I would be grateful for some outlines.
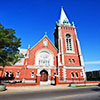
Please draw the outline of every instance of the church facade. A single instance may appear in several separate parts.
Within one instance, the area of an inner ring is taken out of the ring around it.
[[[14,80],[21,80],[27,83],[29,82],[32,83],[32,82],[34,83],[37,79],[39,76],[39,83],[41,84],[45,83],[50,84],[55,81],[55,77],[57,77],[59,83],[70,82],[74,81],[73,80],[77,82],[80,81],[85,81],[86,79],[85,69],[83,59],[81,52],[79,41],[77,37],[76,29],[73,22],[71,25],[63,9],[62,7],[61,12],[60,19],[56,24],[56,26],[54,34],[54,38],[55,44],[52,44],[52,43],[46,35],[33,47],[32,48],[28,47],[28,49],[22,49],[19,51],[25,55],[25,58],[22,58],[21,61],[17,62],[15,65],[9,66],[5,66],[4,70],[2,66],[0,66],[0,69],[3,69],[3,72],[2,77],[11,77],[13,74]],[[2,73],[2,70],[0,70],[0,73]]]

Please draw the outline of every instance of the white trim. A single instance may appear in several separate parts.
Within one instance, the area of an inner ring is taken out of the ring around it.
[[[73,67],[75,66],[71,66],[69,67],[67,66],[64,68],[69,69],[83,69],[83,67],[81,66],[77,66]]]
[[[67,51],[66,49],[66,53],[76,53],[73,51]]]
[[[83,56],[82,55],[80,46],[79,39],[78,41],[76,30],[75,31],[76,38],[78,49],[80,60],[81,66],[84,66]],[[86,80],[86,78],[85,69],[83,69],[84,67],[82,69],[84,81]]]
[[[75,31],[76,39],[78,50],[80,59],[81,65],[82,66],[84,66],[83,56],[82,56],[80,44],[78,39],[77,36],[76,29]]]
[[[58,58],[58,66],[61,66],[62,64],[60,61],[60,56],[62,53],[62,49],[61,44],[62,46],[61,41],[61,27],[58,27],[58,47],[59,45],[58,49],[59,47]],[[61,50],[61,51],[60,52],[60,50]],[[63,59],[62,58],[62,60],[63,60]]]
[[[60,33],[61,45],[61,49],[62,61],[63,66],[64,64],[64,56],[63,45],[63,41],[61,33],[61,26],[60,28]]]
[[[80,55],[81,65],[84,66],[83,56]]]
[[[58,65],[62,65],[62,62],[60,62],[60,55],[62,55],[62,49],[64,49],[62,48],[62,40],[61,40],[61,27],[58,27],[58,34],[59,36],[58,37],[60,38],[58,39],[59,50],[60,52],[58,53],[59,56],[58,56]],[[59,41],[61,41],[59,42]],[[60,42],[61,42],[61,43]],[[60,50],[61,50],[61,51]],[[63,60],[63,59],[62,60]]]
[[[50,75],[51,77],[51,70],[48,70],[48,80]]]
[[[68,56],[78,56],[78,55],[66,54],[63,55]]]
[[[9,68],[14,69],[12,68],[19,69],[25,69],[25,67],[6,67],[3,69]]]
[[[44,69],[42,68],[51,69],[56,69],[56,66],[43,66],[35,65],[37,66],[29,65],[26,67],[29,69]]]
[[[86,70],[82,69],[83,75],[84,80],[86,80],[86,76],[85,71]]]

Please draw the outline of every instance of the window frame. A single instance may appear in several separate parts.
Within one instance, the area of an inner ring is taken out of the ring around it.
[[[73,35],[69,33],[65,33],[65,43],[66,47],[65,45],[66,49],[66,53],[75,53],[74,48],[73,40],[72,36]],[[66,36],[67,34],[71,36],[70,37],[69,40]],[[69,50],[67,48],[68,46]],[[69,49],[71,48],[72,50]],[[67,41],[68,39],[68,43]],[[71,42],[71,46],[70,45]],[[69,41],[70,41],[70,42],[69,43]]]
[[[68,61],[69,65],[71,63],[71,59],[69,57]]]
[[[5,73],[5,77],[9,77],[9,72],[7,70]],[[7,76],[7,74],[8,74],[8,75]]]
[[[16,78],[19,78],[20,72],[16,72]],[[19,73],[19,74],[18,75],[18,73]]]
[[[9,72],[9,76],[10,78],[13,73],[11,72]]]
[[[75,63],[75,59],[73,57],[72,62],[74,65]]]
[[[71,72],[71,78],[74,78],[75,77],[74,72]]]
[[[75,72],[76,79],[77,78],[79,77],[78,72]]]
[[[34,76],[34,71],[32,71],[31,74],[31,78],[35,77]]]

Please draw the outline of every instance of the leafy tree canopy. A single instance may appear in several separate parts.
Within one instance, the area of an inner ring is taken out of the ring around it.
[[[0,24],[0,65],[5,66],[7,65],[11,65],[17,62],[18,60],[19,62],[19,57],[23,57],[21,56],[23,55],[19,54],[19,49],[18,49],[21,45],[20,39],[21,41],[21,39],[16,37],[15,34],[15,30],[14,30],[10,28],[6,29],[5,27],[4,29],[4,26]]]

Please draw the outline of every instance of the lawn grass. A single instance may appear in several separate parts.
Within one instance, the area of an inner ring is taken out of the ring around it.
[[[95,86],[99,86],[97,85],[79,85],[75,87],[86,87]]]

